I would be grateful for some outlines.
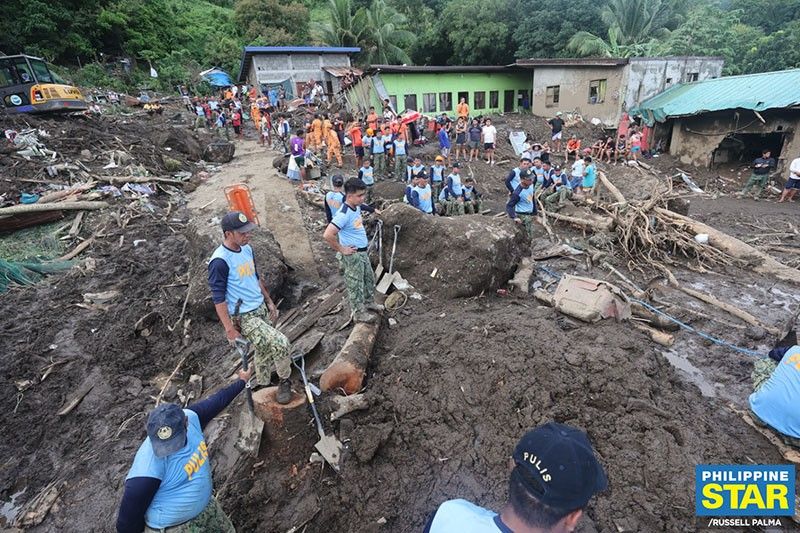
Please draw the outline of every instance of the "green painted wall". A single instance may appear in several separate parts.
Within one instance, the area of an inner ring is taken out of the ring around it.
[[[396,97],[396,108],[398,112],[406,111],[406,97],[412,95],[416,97],[416,108],[413,107],[413,101],[409,101],[409,107],[426,114],[446,112],[451,115],[455,115],[456,106],[459,100],[459,93],[466,92],[472,115],[504,112],[506,91],[513,91],[513,100],[510,111],[518,111],[521,106],[520,91],[527,91],[529,98],[532,87],[532,77],[530,72],[488,73],[449,73],[380,73],[377,77],[383,84],[390,97]],[[381,102],[375,90],[368,84],[369,104],[380,110]],[[351,104],[360,107],[365,106],[364,97],[366,87],[362,87],[357,98],[351,98]],[[483,93],[483,106],[476,105],[476,93]],[[449,110],[442,100],[442,94],[448,94],[450,99]],[[428,104],[433,98],[435,107],[425,107],[426,95],[435,95],[435,97],[428,96]],[[491,91],[497,93],[496,104],[492,105]]]

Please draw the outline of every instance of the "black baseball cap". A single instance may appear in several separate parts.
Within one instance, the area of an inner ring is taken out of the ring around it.
[[[524,170],[520,170],[519,175],[520,179],[524,179],[530,177],[532,174],[531,170],[527,169],[522,169]]]
[[[241,212],[231,212],[222,217],[221,225],[223,232],[228,231],[236,231],[242,233],[250,232],[256,229],[258,226],[254,223],[248,220],[247,216]]]
[[[161,404],[150,413],[146,427],[147,431],[154,453],[158,457],[165,457],[178,451],[185,445],[187,430],[185,420],[186,416],[181,408],[175,404]]]
[[[571,510],[584,508],[595,493],[605,490],[608,485],[607,477],[602,466],[597,459],[587,435],[577,428],[557,423],[551,422],[530,431],[523,436],[517,445],[512,456],[516,466],[512,472],[536,499],[548,506]]]
[[[335,175],[331,177],[332,182],[332,186],[338,187],[343,186],[344,182],[344,180],[343,176],[339,175]]]
[[[453,168],[460,168],[460,164],[457,160],[456,162],[453,162],[451,166]]]

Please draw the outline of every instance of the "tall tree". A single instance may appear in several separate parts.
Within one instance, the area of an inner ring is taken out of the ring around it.
[[[751,73],[800,68],[800,20],[793,20],[782,29],[760,39],[748,53],[745,59],[744,70]]]
[[[763,35],[762,30],[742,24],[743,10],[726,11],[715,5],[700,5],[689,13],[686,21],[671,33],[669,37],[659,48],[658,53],[665,55],[691,55],[720,56],[725,59],[724,73],[728,75],[743,74],[745,66],[745,59],[749,51],[758,44]]]
[[[788,23],[800,19],[800,0],[731,0],[731,7],[734,9],[742,9],[749,25],[758,27],[764,30],[767,34],[772,33],[782,28]]]
[[[270,0],[237,0],[235,7],[235,20],[248,43],[262,45],[280,45],[303,44],[309,39],[309,10],[301,3],[292,1]]]
[[[387,5],[384,0],[374,0],[366,14],[366,21],[367,29],[362,42],[362,51],[358,59],[361,64],[387,64],[410,63],[411,59],[406,51],[405,47],[409,45],[414,38],[414,34],[406,29],[407,25],[406,17]]]
[[[367,31],[367,11],[362,7],[356,7],[351,0],[329,0],[327,6],[329,19],[322,23],[312,23],[311,29],[322,42],[332,46],[360,46]]]
[[[514,49],[511,29],[516,23],[516,11],[511,0],[460,0],[456,2],[450,2],[442,13],[443,26],[446,30],[447,38],[452,46],[453,54],[450,59],[450,64],[467,64],[490,65],[507,64],[514,61]]]
[[[602,35],[607,29],[600,16],[602,4],[596,0],[571,0],[567,3],[562,0],[522,0],[518,9],[519,19],[513,26],[513,37],[516,58],[541,58],[564,57],[574,55],[566,51],[567,44],[578,28],[596,35]]]
[[[605,38],[586,31],[579,31],[570,40],[567,46],[568,50],[582,56],[610,56],[627,57],[652,53],[657,44],[657,40],[665,38],[668,34],[666,25],[672,14],[674,0],[612,0],[601,10],[601,18],[608,28]]]

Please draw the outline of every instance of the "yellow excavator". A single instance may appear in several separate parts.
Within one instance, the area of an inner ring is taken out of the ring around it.
[[[90,106],[78,88],[66,83],[50,70],[44,60],[29,55],[13,55],[11,56],[0,56],[0,109],[9,114],[26,113],[67,112],[86,110]]]

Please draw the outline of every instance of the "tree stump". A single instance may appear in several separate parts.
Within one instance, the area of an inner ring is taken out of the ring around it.
[[[306,399],[303,393],[293,393],[291,401],[285,405],[279,404],[276,399],[278,387],[267,387],[253,392],[254,409],[256,416],[265,422],[263,433],[270,447],[270,454],[289,460],[296,455],[291,448],[292,441],[288,439],[308,430],[310,414],[306,406]]]

